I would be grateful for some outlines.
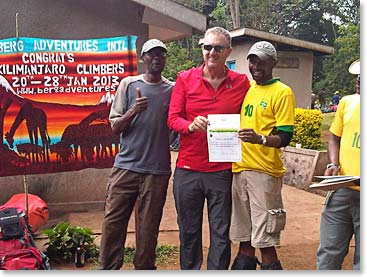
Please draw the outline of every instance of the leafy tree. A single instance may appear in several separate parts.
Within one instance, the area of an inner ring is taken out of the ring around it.
[[[231,17],[232,21],[232,25],[235,30],[241,26],[240,21],[240,1],[238,0],[227,0],[227,4],[229,7]]]
[[[277,15],[271,11],[271,0],[248,0],[244,1],[238,0],[218,0],[215,8],[210,15],[210,26],[220,26],[230,30],[242,27],[247,27],[256,29],[261,30],[270,30],[268,27],[272,25],[273,20],[270,19]]]
[[[227,8],[228,8],[225,2],[226,1],[218,1],[216,6],[209,16],[210,20],[210,26],[220,26],[227,29],[231,29],[232,25],[232,22],[228,20],[228,13]]]
[[[352,62],[360,58],[360,25],[345,24],[339,28],[340,35],[335,41],[334,47],[335,49],[335,53],[326,59],[322,75],[319,81],[315,83],[314,88],[317,91],[324,87],[331,93],[338,90],[342,96],[355,93],[355,76],[348,72],[349,67]]]
[[[241,1],[240,7],[241,15],[241,27],[246,27],[264,31],[276,33],[273,29],[279,20],[279,16],[277,12],[272,9],[274,4],[272,0],[247,0],[245,1]]]
[[[360,13],[359,9],[360,5],[360,1],[358,0],[345,0],[341,1],[337,0],[333,0],[334,4],[338,7],[338,11],[337,16],[340,21],[341,24],[349,24],[358,25],[360,21]]]
[[[271,31],[278,34],[313,42],[333,46],[335,40],[339,35],[339,27],[345,22],[356,20],[352,18],[349,18],[345,11],[358,10],[358,7],[347,5],[357,1],[351,0],[344,1],[328,0],[277,0],[272,6],[272,11],[279,15],[272,18],[274,24],[271,28]],[[320,56],[315,58],[313,72],[313,83],[321,82],[324,77],[323,70],[324,61],[329,57]]]
[[[317,91],[323,86],[329,91],[340,90],[344,93],[354,90],[353,78],[344,68],[359,55],[359,35],[355,37],[355,30],[353,26],[357,26],[359,32],[360,13],[359,8],[359,0],[275,0],[243,0],[239,1],[231,0],[176,0],[200,12],[207,14],[209,19],[209,26],[221,26],[230,30],[236,27],[246,27],[295,38],[328,45],[335,47],[335,54],[331,56],[323,56],[315,57],[313,73],[313,89]],[[178,41],[178,49],[186,48],[177,54],[169,58],[169,62],[173,66],[169,65],[167,71],[171,70],[170,75],[175,77],[175,72],[200,64],[202,60],[200,51],[194,35],[192,42],[188,44],[189,38],[186,42]],[[344,84],[338,79],[339,73],[344,74],[347,80]]]
[[[313,42],[331,45],[336,37],[336,28],[335,30],[332,16],[336,13],[335,7],[333,4],[333,0],[277,0],[272,7],[272,10],[279,15],[275,20],[274,25],[272,28],[275,33]]]
[[[198,44],[199,36],[192,36],[194,37],[181,40],[177,42],[172,42],[167,44],[168,50],[168,54],[166,66],[162,74],[167,78],[173,81],[175,81],[177,77],[177,73],[184,70],[191,69],[189,68],[200,66],[203,62],[202,58],[201,51]]]

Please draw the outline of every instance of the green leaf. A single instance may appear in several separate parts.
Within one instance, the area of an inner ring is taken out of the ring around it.
[[[43,231],[44,234],[48,236],[49,241],[44,244],[47,245],[46,253],[50,258],[59,259],[63,259],[68,262],[72,261],[75,250],[79,245],[81,240],[86,252],[86,258],[92,260],[97,260],[99,253],[99,248],[95,245],[94,240],[93,232],[90,228],[86,228],[78,226],[70,226],[70,223],[66,222],[61,222],[54,227],[54,228]]]

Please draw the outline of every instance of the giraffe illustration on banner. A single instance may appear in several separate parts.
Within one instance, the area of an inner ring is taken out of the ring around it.
[[[38,144],[38,129],[41,137],[44,159],[42,160],[49,162],[50,160],[49,155],[49,151],[50,139],[47,130],[47,117],[45,112],[41,109],[34,107],[30,102],[26,102],[21,108],[18,113],[10,129],[11,130],[4,135],[11,149],[14,147],[14,135],[20,124],[25,120],[29,136],[30,144],[34,146],[34,151],[31,151],[32,156],[32,162],[40,162],[37,154],[36,147]]]

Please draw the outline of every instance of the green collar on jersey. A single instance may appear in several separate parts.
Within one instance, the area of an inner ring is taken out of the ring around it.
[[[259,84],[263,86],[272,84],[276,82],[280,81],[280,78],[278,77],[274,77],[276,78],[273,78],[264,82],[265,83]]]

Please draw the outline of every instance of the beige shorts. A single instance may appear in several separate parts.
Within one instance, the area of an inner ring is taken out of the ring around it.
[[[286,220],[286,213],[283,206],[281,191],[282,187],[282,177],[275,177],[267,174],[254,171],[241,171],[243,172],[233,174],[232,197],[232,212],[230,234],[230,239],[234,241],[251,241],[252,246],[256,248],[264,248],[279,245],[280,241],[280,231],[284,229]]]

